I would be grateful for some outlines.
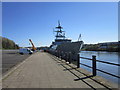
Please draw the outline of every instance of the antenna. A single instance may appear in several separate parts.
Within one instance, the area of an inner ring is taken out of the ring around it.
[[[78,38],[78,42],[81,38],[81,33]]]
[[[53,35],[55,31],[53,27]]]
[[[58,26],[60,26],[60,21],[58,19]]]
[[[66,38],[65,35],[65,31],[63,34],[64,38]]]
[[[63,30],[63,27],[61,27],[60,22],[58,19],[58,25],[59,26],[55,27],[61,31],[62,28]]]

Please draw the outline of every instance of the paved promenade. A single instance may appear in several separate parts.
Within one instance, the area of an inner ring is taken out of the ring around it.
[[[42,52],[38,52],[36,53],[35,53],[29,57],[24,61],[16,67],[12,69],[9,73],[4,76],[2,82],[2,87],[5,88],[93,88],[91,89],[98,88],[105,88],[107,89],[112,88],[114,87],[103,79],[97,76],[95,77],[90,77],[90,78],[84,75],[83,72],[86,73],[88,73],[82,69],[79,68],[79,69],[74,68],[68,65],[64,62],[59,60],[51,55],[47,53]],[[100,81],[101,80],[103,81]]]

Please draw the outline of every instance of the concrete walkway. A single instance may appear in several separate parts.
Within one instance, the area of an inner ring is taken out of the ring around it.
[[[78,69],[76,69],[72,68],[68,65],[65,63],[58,60],[54,57],[47,53],[41,52],[37,52],[29,57],[22,63],[18,66],[16,67],[3,78],[2,85],[3,88],[94,88],[112,88],[112,86],[103,80],[102,81],[104,82],[98,81],[102,79],[100,78],[98,79],[97,77],[87,78],[83,78],[85,79],[75,81],[75,79],[77,79],[83,77],[87,77],[76,70]],[[81,71],[83,71],[82,68]]]

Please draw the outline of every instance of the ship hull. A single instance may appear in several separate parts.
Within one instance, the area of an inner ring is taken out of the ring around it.
[[[62,44],[57,46],[56,50],[65,52],[78,53],[79,53],[83,44],[83,41],[78,41],[76,42],[68,42],[62,43]]]
[[[75,42],[66,42],[62,43],[55,48],[57,49],[50,49],[50,52],[53,54],[57,53],[55,52],[59,53],[60,56],[64,58],[65,54],[69,54],[72,61],[76,61],[77,60],[77,56],[79,52],[80,53],[83,43],[83,41],[77,41]],[[53,44],[53,46],[54,46],[54,45]]]
[[[70,54],[71,58],[71,60],[76,61],[77,60],[77,56],[80,52],[83,45],[83,41],[79,41],[75,42],[70,42],[62,43],[60,46],[59,44],[56,50],[59,52],[61,52],[65,54],[65,53]]]

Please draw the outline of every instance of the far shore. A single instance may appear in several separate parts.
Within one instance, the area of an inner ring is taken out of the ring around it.
[[[109,52],[120,52],[119,50],[116,51],[112,50],[114,51],[108,50],[80,50],[83,51],[98,51]]]

